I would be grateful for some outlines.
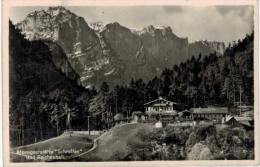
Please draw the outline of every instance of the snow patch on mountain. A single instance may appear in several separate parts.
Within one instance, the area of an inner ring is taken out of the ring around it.
[[[102,22],[90,22],[89,25],[89,27],[98,32],[104,31],[102,30],[105,28],[105,24]]]

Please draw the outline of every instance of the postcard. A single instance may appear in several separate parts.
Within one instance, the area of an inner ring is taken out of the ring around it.
[[[258,7],[258,0],[220,1],[205,0],[155,1],[123,1],[113,0],[109,1],[79,0],[54,1],[7,0],[3,1],[3,86],[4,166],[151,166],[224,165],[259,165],[259,98]]]

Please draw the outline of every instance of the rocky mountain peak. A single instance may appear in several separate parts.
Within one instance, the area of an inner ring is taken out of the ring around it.
[[[156,26],[150,25],[146,27],[141,30],[137,31],[133,31],[137,34],[140,35],[145,34],[149,34],[153,36],[155,36],[156,33],[162,34],[164,36],[168,36],[166,35],[172,36],[173,34],[173,36],[178,38],[173,32],[171,27],[169,26]]]
[[[103,22],[91,22],[87,25],[89,25],[89,27],[98,32],[102,31],[104,29],[105,25]]]
[[[131,36],[135,35],[137,34],[135,34],[128,28],[122,25],[117,22],[112,22],[114,23],[109,23],[105,25],[101,31],[102,34],[104,35],[108,33],[112,33],[113,31],[114,35],[116,33],[120,34],[125,35],[127,34]]]
[[[47,12],[52,13],[56,13],[54,12],[58,13],[63,12],[72,13],[64,7],[62,6],[55,6],[53,7],[48,7]]]
[[[19,29],[21,29],[23,34],[25,34],[26,38],[30,40],[41,39],[45,39],[54,41],[58,41],[60,37],[60,29],[80,29],[78,28],[84,26],[84,30],[89,28],[83,18],[76,15],[65,8],[60,6],[55,6],[57,7],[50,7],[46,10],[42,10],[36,11],[29,13],[25,19],[16,25]]]
[[[114,22],[109,24],[108,25],[116,27],[121,27],[121,26],[118,22]]]
[[[27,19],[29,17],[38,17],[46,15],[48,13],[44,10],[39,10],[41,11],[36,11],[32,12],[27,15]]]
[[[117,22],[112,22],[114,23],[110,23],[105,26],[107,29],[115,29],[113,30],[117,29],[119,30],[122,29],[129,29],[123,26]]]
[[[66,18],[77,17],[79,17],[65,8],[60,6],[55,6],[57,7],[50,7],[45,11],[53,17],[61,17]]]
[[[181,38],[175,35],[171,27],[167,26],[156,26],[150,25],[140,30],[132,30],[124,26],[117,22],[110,23],[105,25],[101,22],[96,22],[88,24],[83,17],[78,16],[65,8],[60,6],[50,7],[46,10],[36,11],[31,13],[21,22],[16,25],[28,39],[32,40],[37,39],[50,40],[56,42],[63,50],[66,55],[71,66],[80,77],[82,84],[87,87],[95,85],[97,86],[104,81],[112,85],[129,83],[131,78],[142,78],[148,80],[158,74],[165,68],[171,68],[173,65],[178,64],[188,59],[193,55],[198,56],[201,52],[202,56],[214,52],[222,54],[224,50],[223,44],[219,43],[202,41],[198,43],[188,43],[188,38]]]
[[[32,17],[36,19],[42,17],[46,17],[44,18],[49,17],[47,18],[52,19],[56,17],[66,16],[67,17],[72,16],[76,16],[76,15],[65,8],[60,6],[56,6],[58,7],[50,7],[46,10],[41,10],[32,12],[27,15],[26,19],[28,19],[32,18]],[[61,19],[60,17],[59,19]]]
[[[161,28],[165,31],[173,33],[172,32],[172,28],[169,26],[164,26]]]
[[[152,25],[150,25],[146,27],[141,30],[141,33],[155,33],[155,27]]]

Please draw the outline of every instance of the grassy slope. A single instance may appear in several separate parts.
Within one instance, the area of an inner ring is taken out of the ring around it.
[[[87,161],[99,161],[122,160],[127,156],[135,151],[133,147],[142,144],[143,142],[140,136],[140,134],[148,133],[152,131],[154,126],[151,124],[137,124],[125,124],[116,126],[97,138],[93,148],[93,141],[88,136],[82,135],[74,135],[70,136],[67,134],[63,135],[40,142],[32,144],[19,147],[12,149],[11,157],[11,161],[26,161],[23,156],[14,153],[16,150],[29,151],[46,150],[46,149],[50,150],[59,149],[83,149],[79,156],[76,160]],[[76,157],[79,155],[70,155],[66,158]]]
[[[34,150],[53,149],[60,149],[58,148],[65,149],[86,149],[90,149],[88,148],[92,147],[92,141],[88,137],[81,135],[83,136],[75,135],[70,136],[68,135],[63,135],[53,138],[40,142],[32,144],[19,147],[15,148],[14,150],[20,149],[21,150]]]
[[[124,125],[120,125],[116,126],[96,139],[97,144],[95,148],[91,151],[87,153],[85,153],[79,156],[78,159],[82,161],[104,161],[121,160],[123,159],[134,151],[132,147],[132,146],[142,144],[143,140],[139,137],[141,132],[142,133],[148,133],[152,131],[153,129],[153,125],[151,124],[122,124]]]
[[[83,150],[79,153],[85,152],[90,149],[93,145],[93,140],[91,140],[88,136],[82,135],[73,135],[73,133],[70,137],[68,134],[63,134],[63,135],[53,138],[40,142],[28,145],[22,146],[12,149],[11,154],[11,160],[14,161],[19,161],[19,159],[24,159],[19,155],[14,153],[18,150],[27,151],[33,151],[52,150],[59,149],[68,150],[73,149],[78,150],[82,149]],[[69,159],[69,156],[77,156],[72,154],[66,156],[68,156]]]

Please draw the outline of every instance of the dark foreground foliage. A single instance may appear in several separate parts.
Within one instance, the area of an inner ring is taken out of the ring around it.
[[[135,158],[130,160],[226,160],[224,159],[231,160],[254,159],[254,138],[253,131],[247,131],[241,128],[220,127],[210,126],[202,126],[188,127],[167,127],[163,129],[156,130],[148,135],[144,133],[139,133],[143,138],[145,144],[136,146]]]
[[[86,127],[88,114],[87,110],[90,98],[95,94],[95,91],[85,89],[76,84],[77,76],[70,67],[66,74],[63,69],[66,61],[65,56],[62,56],[62,52],[57,53],[56,57],[50,49],[50,44],[57,52],[60,48],[49,42],[35,41],[31,42],[25,39],[15,27],[10,22],[10,35],[9,39],[10,55],[9,59],[10,71],[10,120],[10,138],[12,147],[37,142],[60,134],[72,124],[76,128]],[[72,118],[70,124],[67,120],[68,115]]]

